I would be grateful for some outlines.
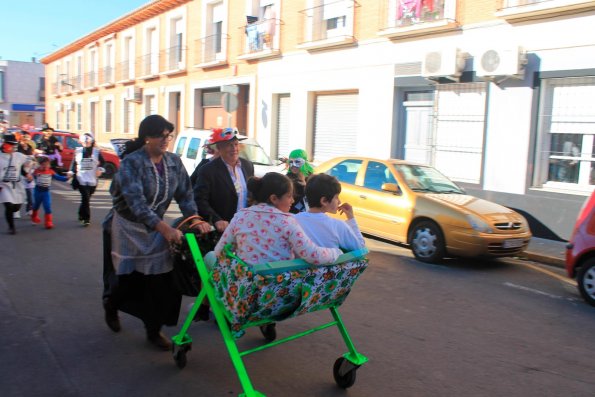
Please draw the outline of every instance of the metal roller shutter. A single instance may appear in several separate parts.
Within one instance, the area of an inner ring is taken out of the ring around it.
[[[321,162],[337,156],[346,156],[356,154],[356,149],[357,135],[359,123],[358,100],[358,94],[351,93],[347,94],[319,95],[316,99],[315,114],[314,143],[314,161]]]
[[[286,94],[282,95],[279,95],[278,100],[277,130],[277,142],[276,151],[277,149],[276,157],[287,157],[291,150],[289,146],[290,122],[290,96]]]

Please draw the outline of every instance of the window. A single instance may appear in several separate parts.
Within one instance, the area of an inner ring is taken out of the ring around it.
[[[539,117],[539,127],[538,148],[535,185],[548,187],[584,190],[590,191],[595,183],[595,106],[595,77],[581,77],[579,78],[561,78],[544,80],[542,86],[541,103]]]
[[[95,87],[98,83],[98,76],[97,78],[98,70],[98,58],[96,49],[91,49],[89,54],[88,75],[87,87]]]
[[[382,191],[382,185],[386,183],[397,183],[394,177],[390,171],[387,166],[382,163],[370,161],[366,168],[366,172],[364,178],[363,187],[369,188],[375,190]]]
[[[45,77],[40,77],[39,80],[39,102],[45,102]],[[1,90],[2,83],[0,81],[0,100],[2,99],[2,95]],[[1,81],[1,76],[0,79]]]
[[[124,99],[123,104],[123,133],[133,134],[135,132],[134,125],[134,110],[132,102]]]
[[[203,20],[203,37],[197,41],[196,52],[197,64],[207,64],[211,66],[215,64],[223,64],[226,60],[226,41],[223,39],[227,37],[225,34],[227,27],[226,16],[227,10],[223,1],[211,1],[203,1],[203,15],[205,16]]]
[[[82,103],[77,103],[76,105],[76,109],[77,119],[76,121],[77,125],[76,127],[78,131],[81,131],[82,129]]]
[[[60,110],[57,110],[55,114],[56,124],[56,129],[60,129],[61,128],[60,119]]]
[[[394,34],[398,35],[400,31],[410,34],[412,30],[424,29],[428,28],[437,29],[441,26],[445,28],[456,20],[456,14],[457,0],[384,0],[384,4],[381,8],[381,34],[390,36]]]
[[[184,147],[187,140],[187,138],[186,137],[182,137],[178,142],[177,146],[176,147],[175,152],[178,156],[182,156]]]
[[[80,147],[82,147],[82,145],[78,139],[70,137],[65,137],[66,141],[66,144],[68,148],[73,149]]]
[[[356,178],[360,168],[361,168],[362,162],[361,160],[344,160],[330,169],[326,173],[337,178],[340,182],[352,184],[355,184]]]
[[[184,68],[184,54],[185,50],[184,45],[185,19],[180,16],[169,20],[169,38],[168,49],[165,51],[166,55],[165,63],[166,61],[165,70],[178,70]]]
[[[106,133],[111,133],[112,131],[112,101],[113,100],[109,99],[105,101],[105,110],[104,115],[105,113],[105,124],[104,128]]]
[[[277,49],[279,45],[276,33],[277,29],[277,22],[278,4],[273,0],[252,0],[248,2],[246,12],[247,24],[245,28],[247,49],[245,50],[249,53],[262,51],[266,50]]]
[[[0,71],[0,102],[4,102],[5,100],[5,76],[4,71]]]
[[[192,138],[189,144],[187,151],[187,155],[186,157],[190,159],[196,159],[199,151],[201,140],[198,138]]]
[[[66,120],[66,125],[65,127],[67,131],[70,131],[71,129],[71,114],[70,107],[68,104],[65,110]]]
[[[122,56],[122,61],[119,65],[118,69],[118,80],[126,81],[134,78],[135,74],[135,46],[134,37],[131,35],[127,35],[123,37]]]
[[[354,42],[354,18],[355,8],[358,4],[353,0],[314,0],[308,3],[313,6],[300,12],[303,19],[301,22],[304,28],[304,36],[300,47],[325,46],[346,44]],[[323,43],[315,44],[311,42],[323,41]]]

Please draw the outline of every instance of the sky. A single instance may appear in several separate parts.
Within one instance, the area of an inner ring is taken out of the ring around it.
[[[151,0],[0,0],[3,9],[2,18],[0,22],[0,60],[25,61],[30,62],[33,57],[40,59],[124,15],[143,5],[151,2]]]

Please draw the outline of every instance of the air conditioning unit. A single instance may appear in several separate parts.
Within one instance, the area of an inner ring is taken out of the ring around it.
[[[464,55],[460,50],[455,48],[456,49],[445,49],[428,52],[425,54],[422,63],[422,76],[428,78],[434,78],[445,77],[456,81],[461,75],[465,65]]]
[[[524,70],[527,62],[526,55],[522,48],[517,46],[501,48],[496,47],[488,49],[482,52],[475,61],[475,65],[476,75],[481,77],[508,76],[522,79],[524,76]]]

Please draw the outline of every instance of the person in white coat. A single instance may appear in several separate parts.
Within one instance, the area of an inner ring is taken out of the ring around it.
[[[99,149],[95,147],[95,141],[92,133],[85,133],[80,137],[81,147],[76,148],[72,165],[72,173],[74,174],[73,183],[73,188],[79,191],[81,195],[81,202],[78,212],[78,218],[83,226],[89,226],[91,217],[90,208],[90,200],[96,189],[98,181],[98,177],[102,174],[104,161]]]
[[[8,224],[8,233],[15,235],[16,231],[14,220],[14,213],[20,210],[21,206],[26,201],[26,194],[22,179],[32,180],[31,176],[26,173],[25,166],[29,160],[25,155],[16,151],[18,143],[14,135],[10,134],[3,135],[3,141],[0,152],[0,203],[3,203],[5,208],[5,217]]]

